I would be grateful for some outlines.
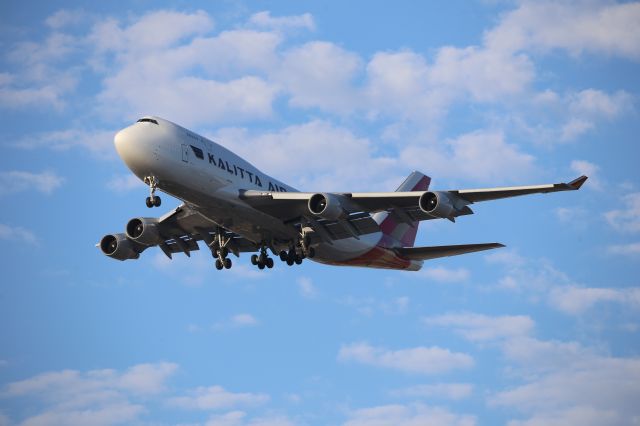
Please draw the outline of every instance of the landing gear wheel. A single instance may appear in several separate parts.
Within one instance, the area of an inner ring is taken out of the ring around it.
[[[252,265],[258,265],[258,255],[254,254],[251,257],[251,261]]]
[[[225,258],[227,257],[229,252],[227,247],[223,247],[220,249],[221,255],[224,259]]]
[[[303,260],[300,256],[296,256],[294,261],[295,261],[296,264],[299,265],[301,264]]]
[[[147,208],[152,208],[154,206],[154,202],[152,201],[151,197],[146,197],[146,200],[145,200]]]
[[[273,268],[274,264],[274,262],[272,258],[267,258],[266,261],[266,265],[269,269]]]
[[[294,264],[294,260],[290,258],[287,258],[286,262],[288,266],[292,266]]]
[[[158,196],[153,196],[153,201],[152,199],[153,206],[158,207],[161,205],[161,198]]]
[[[227,258],[225,258],[224,261],[224,266],[226,269],[230,269],[232,265],[232,263],[231,259]]]
[[[223,265],[221,261],[219,260],[221,259],[216,259],[215,264],[215,266],[217,270],[221,270],[223,269]]]
[[[261,262],[259,262],[258,265],[257,265],[260,270],[263,270],[265,268],[265,264]]]
[[[284,262],[286,262],[288,256],[286,251],[281,251],[279,254],[280,260]]]

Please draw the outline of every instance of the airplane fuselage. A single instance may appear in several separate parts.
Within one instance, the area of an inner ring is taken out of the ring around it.
[[[257,244],[267,243],[277,250],[285,250],[298,236],[298,231],[277,219],[256,209],[243,200],[240,194],[248,190],[267,192],[298,192],[294,188],[264,173],[229,150],[210,140],[173,123],[156,117],[147,117],[117,133],[115,140],[116,150],[129,169],[142,181],[154,176],[158,188],[192,206],[213,224],[241,235]],[[417,270],[422,266],[423,261],[406,259],[397,255],[393,248],[398,246],[398,242],[379,231],[364,235],[316,244],[313,260],[327,264]]]

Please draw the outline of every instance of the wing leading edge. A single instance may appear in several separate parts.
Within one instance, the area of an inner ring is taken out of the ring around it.
[[[578,190],[588,178],[584,175],[568,183],[560,183],[526,186],[503,187],[480,189],[461,189],[441,191],[372,192],[368,193],[320,193],[298,192],[266,192],[251,190],[240,190],[240,198],[257,209],[281,220],[286,223],[307,219],[312,225],[319,220],[335,220],[343,222],[348,221],[350,215],[359,214],[368,214],[385,211],[402,218],[407,222],[446,218],[453,221],[458,216],[474,214],[468,205],[479,202],[540,193],[546,193]],[[340,217],[330,218],[310,212],[309,203],[312,197],[320,195],[339,205]],[[441,204],[445,209],[429,208]],[[347,232],[345,237],[350,236]]]

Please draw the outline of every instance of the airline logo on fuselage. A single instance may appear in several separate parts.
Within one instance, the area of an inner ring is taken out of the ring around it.
[[[207,152],[208,163],[221,169],[226,171],[231,174],[239,177],[244,180],[246,180],[255,185],[262,188],[264,187],[262,181],[257,173],[252,172],[248,170],[222,159],[221,157],[216,157],[212,154]],[[275,192],[287,192],[287,190],[281,186],[275,184],[268,180],[268,190]],[[202,149],[189,144],[196,158],[203,160],[206,160]]]

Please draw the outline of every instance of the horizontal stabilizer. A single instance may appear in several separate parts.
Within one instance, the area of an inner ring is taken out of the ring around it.
[[[446,246],[416,247],[411,247],[397,248],[396,250],[399,255],[410,260],[425,260],[458,255],[480,251],[504,247],[504,245],[499,243],[484,243],[482,244],[450,245]]]

